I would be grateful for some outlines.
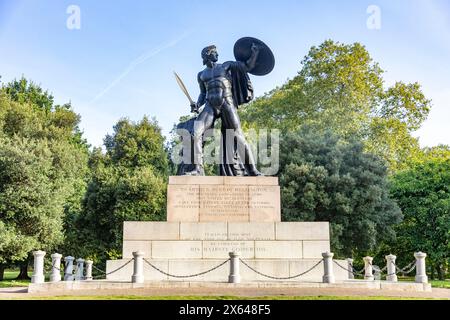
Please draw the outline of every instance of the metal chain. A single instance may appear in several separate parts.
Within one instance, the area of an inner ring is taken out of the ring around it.
[[[414,262],[407,266],[402,269],[398,270],[398,272],[402,273],[403,277],[404,276],[412,272],[416,267],[415,260]],[[408,268],[409,267],[408,271],[404,271]]]
[[[415,269],[415,265],[416,261],[413,261],[402,269],[399,268],[395,265],[397,271],[401,273],[404,273],[406,269],[411,268],[413,265]],[[412,270],[409,270],[410,273],[413,269],[410,269]]]
[[[102,273],[102,274],[106,274],[106,272],[98,268],[94,265],[92,267],[96,270]]]
[[[61,272],[61,269],[57,267],[52,265],[50,271],[49,269],[45,270],[44,269],[44,273],[48,275],[49,274],[51,275],[53,273],[53,269],[55,269],[60,272]]]
[[[294,276],[286,277],[276,277],[264,274],[265,273],[262,273],[248,265],[244,260],[240,259],[239,259],[246,267],[258,274],[265,277],[276,280],[287,280],[297,278],[304,275],[308,273],[314,269],[320,264],[322,263],[323,259],[321,260],[316,264],[312,267],[306,271]]]
[[[119,271],[124,268],[131,263],[134,259],[135,258],[130,259],[130,260],[120,267],[108,273],[98,268],[93,265],[94,268],[98,271],[102,273],[103,273],[103,275],[94,277],[94,279],[97,279],[101,277],[105,276],[105,277],[110,275],[114,273]]]
[[[361,272],[357,272],[354,268],[352,268],[353,270],[348,269],[339,264],[336,260],[333,260],[334,263],[342,269],[348,272],[350,272],[354,275],[362,276],[363,275],[362,271],[365,270],[364,268]]]
[[[400,269],[394,262],[393,264],[395,268],[395,272],[390,274],[387,274],[387,276],[393,276],[399,274],[397,273],[402,273],[402,275],[408,274],[412,272],[416,267],[415,263],[417,262],[415,261],[413,261],[402,269]],[[407,271],[404,271],[409,268],[411,268]]]
[[[181,276],[179,275],[175,275],[167,273],[160,269],[155,266],[146,259],[143,260],[151,267],[161,273],[170,277],[177,278],[191,278],[203,275],[213,271],[221,267],[230,261],[230,259],[228,259],[219,265],[211,269],[197,274]]]
[[[364,267],[360,270],[358,271],[354,268],[352,266],[353,272],[354,274],[358,274],[362,275],[365,270],[365,267]]]

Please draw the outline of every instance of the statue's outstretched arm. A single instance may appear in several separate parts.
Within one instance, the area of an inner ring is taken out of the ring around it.
[[[246,66],[248,71],[251,71],[255,67],[259,54],[260,50],[258,46],[257,45],[253,44],[251,48],[252,53],[250,57],[246,62]]]

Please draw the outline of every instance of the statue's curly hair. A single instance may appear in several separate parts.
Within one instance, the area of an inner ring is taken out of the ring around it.
[[[203,61],[204,66],[206,64],[208,60],[208,56],[209,56],[211,50],[217,50],[217,47],[215,45],[211,45],[211,46],[206,47],[202,50],[201,54]]]

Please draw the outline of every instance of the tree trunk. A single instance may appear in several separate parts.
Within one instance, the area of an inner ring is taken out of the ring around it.
[[[442,281],[446,280],[445,279],[445,276],[444,269],[442,265],[438,265],[437,267],[438,273],[438,279]]]
[[[0,281],[3,281],[4,279],[4,272],[6,268],[6,266],[4,265],[0,265]]]
[[[432,280],[436,279],[434,277],[435,273],[435,269],[434,264],[430,263],[430,279]]]
[[[20,272],[16,279],[17,280],[31,280],[31,279],[28,275],[28,260],[24,262],[20,265]]]

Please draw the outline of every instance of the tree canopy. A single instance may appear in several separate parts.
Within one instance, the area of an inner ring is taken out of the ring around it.
[[[343,140],[359,139],[364,142],[366,150],[378,155],[388,163],[390,169],[394,171],[404,167],[409,158],[418,153],[420,149],[417,139],[411,137],[411,132],[418,129],[429,114],[431,102],[424,95],[418,83],[408,84],[399,81],[389,88],[384,88],[383,71],[378,63],[374,62],[366,48],[358,43],[346,44],[328,40],[318,46],[314,46],[302,61],[299,74],[282,86],[266,94],[241,110],[242,123],[247,127],[279,129],[285,132],[293,131],[304,125],[313,126],[321,132],[332,131]]]
[[[332,238],[332,245],[334,252],[346,257],[350,256],[354,253],[369,252],[382,242],[395,239],[394,226],[400,222],[402,218],[400,210],[394,201],[390,198],[386,166],[379,158],[364,151],[361,143],[353,142],[345,144],[339,143],[339,139],[331,133],[322,134],[308,128],[284,135],[281,146],[281,170],[280,181],[282,188],[282,215],[284,221],[327,221],[331,222]]]
[[[87,172],[88,146],[81,138],[81,133],[78,128],[79,116],[72,111],[70,105],[61,106],[55,105],[52,96],[33,83],[23,79],[13,81],[0,89],[0,236],[4,240],[0,246],[0,264],[24,260],[33,249],[53,250],[64,241],[64,222],[66,209],[70,207],[70,199],[75,203],[74,195],[83,188],[85,176]]]
[[[164,146],[164,140],[157,122],[144,117],[141,121],[134,123],[126,119],[120,120],[114,127],[114,133],[105,137],[106,154],[97,148],[93,150],[89,160],[89,165],[91,172],[91,178],[83,201],[80,215],[72,220],[73,233],[68,244],[70,251],[93,259],[97,262],[104,263],[106,259],[113,259],[121,257],[123,225],[123,221],[159,221],[164,219],[166,202],[166,186],[169,168],[168,163],[168,156]]]
[[[397,226],[398,242],[392,244],[392,248],[400,254],[404,252],[413,252],[422,251],[427,253],[433,269],[437,271],[439,278],[443,280],[445,276],[444,271],[449,266],[450,260],[450,158],[435,157],[433,153],[430,153],[428,159],[419,161],[410,168],[396,174],[393,178],[392,194],[401,208],[404,215],[404,222]]]

